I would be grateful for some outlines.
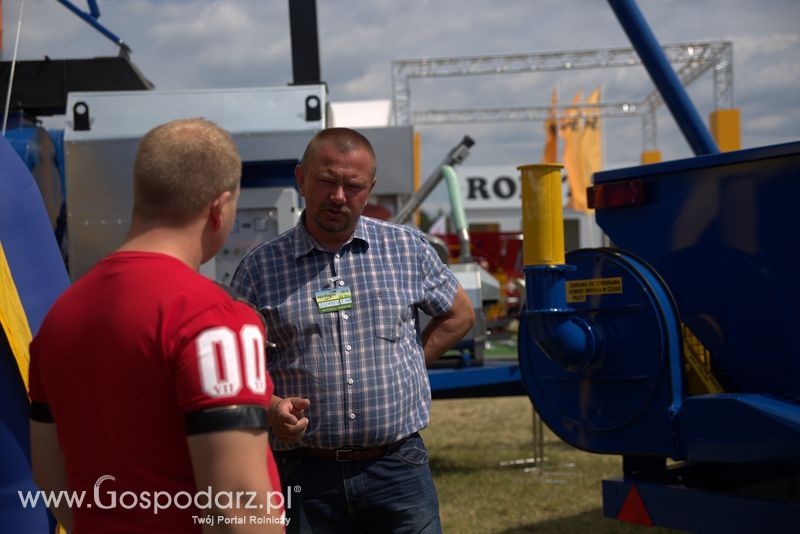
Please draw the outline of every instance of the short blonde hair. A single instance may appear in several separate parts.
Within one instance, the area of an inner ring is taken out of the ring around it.
[[[241,176],[241,161],[236,145],[228,133],[210,121],[198,118],[170,121],[151,130],[140,140],[134,164],[134,216],[177,224],[186,223],[198,216],[217,197],[225,191],[235,191],[239,185]]]

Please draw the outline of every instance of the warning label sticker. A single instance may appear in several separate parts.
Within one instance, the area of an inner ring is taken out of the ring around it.
[[[585,302],[587,295],[614,294],[619,294],[623,293],[622,282],[622,277],[614,277],[610,278],[600,278],[579,280],[567,281],[567,303],[578,302]]]

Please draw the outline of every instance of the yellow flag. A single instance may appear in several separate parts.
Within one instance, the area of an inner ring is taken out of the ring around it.
[[[559,129],[560,135],[564,141],[563,156],[563,161],[570,187],[572,200],[571,207],[577,211],[585,211],[587,207],[586,192],[581,175],[582,167],[580,160],[580,135],[583,127],[578,108],[574,107],[567,110],[560,120]],[[580,104],[582,97],[582,92],[578,91],[571,104]]]
[[[584,190],[592,185],[592,175],[602,169],[602,134],[600,117],[598,108],[586,108],[585,111],[583,132],[582,130],[579,147],[582,170],[581,175]],[[592,104],[600,101],[601,87],[599,85],[591,94],[585,103]]]
[[[548,119],[544,123],[544,127],[546,138],[541,163],[558,163],[558,123],[556,119],[556,107],[558,102],[557,89],[553,88],[551,96],[551,108]]]

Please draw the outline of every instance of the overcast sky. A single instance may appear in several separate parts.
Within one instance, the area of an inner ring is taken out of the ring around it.
[[[449,0],[317,0],[322,77],[329,85],[331,101],[389,98],[392,59],[508,54],[631,46],[607,3],[597,0],[511,0],[507,1]],[[98,0],[104,25],[130,43],[133,61],[158,89],[216,88],[284,85],[292,80],[287,0]],[[734,102],[741,110],[743,148],[800,140],[800,0],[639,0],[640,7],[661,44],[701,41],[732,40],[734,49]],[[547,105],[552,87],[558,87],[561,102],[569,101],[578,89],[586,94],[602,83],[605,101],[640,99],[654,88],[642,67],[412,81],[412,108]],[[478,141],[468,161],[469,165],[518,164],[539,161],[544,138],[541,122],[453,125],[418,128],[422,135],[424,176],[465,133]],[[116,46],[53,0],[26,0],[19,58],[24,59],[116,55]],[[605,124],[607,166],[637,164],[642,148],[640,119],[608,119]],[[666,160],[693,155],[666,109],[658,114],[658,147]],[[705,122],[713,108],[712,75],[706,72],[688,91]],[[4,57],[10,59],[20,0],[4,0]],[[74,2],[86,10],[84,0]]]

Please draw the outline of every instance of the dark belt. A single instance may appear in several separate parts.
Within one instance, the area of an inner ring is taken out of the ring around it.
[[[394,443],[370,448],[357,448],[325,449],[307,448],[299,449],[310,456],[327,459],[334,459],[341,462],[352,461],[361,461],[379,458],[399,447],[411,437],[417,435],[417,432]]]

